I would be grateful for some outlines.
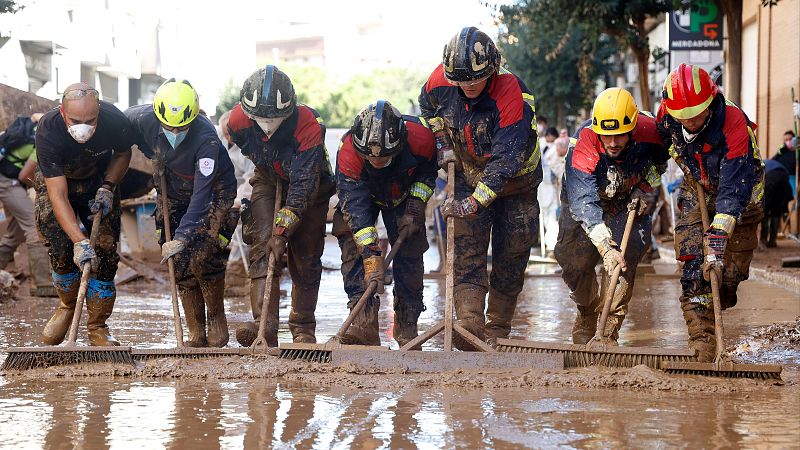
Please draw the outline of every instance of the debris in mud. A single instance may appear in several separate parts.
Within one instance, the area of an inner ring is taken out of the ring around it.
[[[14,276],[4,270],[0,270],[0,303],[4,303],[14,299],[17,291],[19,287],[18,283]]]
[[[767,363],[800,365],[800,316],[794,322],[778,323],[756,329],[752,335],[740,339],[730,353],[738,360],[744,362]]]
[[[237,379],[279,379],[283,382],[302,383],[314,386],[345,386],[359,389],[390,390],[400,385],[428,389],[451,388],[482,390],[493,389],[545,388],[608,389],[620,390],[723,393],[768,389],[783,385],[783,382],[742,379],[735,380],[697,376],[674,376],[642,365],[625,369],[594,367],[574,369],[563,371],[518,369],[502,371],[491,369],[461,370],[434,374],[426,373],[406,373],[403,369],[378,371],[351,364],[339,367],[323,364],[283,360],[271,357],[222,357],[196,360],[176,358],[166,358],[139,362],[134,366],[114,364],[83,364],[3,373],[8,377],[21,377],[37,379],[54,379],[92,377],[128,377],[136,379],[167,378],[230,380]]]

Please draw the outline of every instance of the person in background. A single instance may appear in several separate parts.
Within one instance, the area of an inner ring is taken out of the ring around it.
[[[35,145],[35,126],[43,114],[37,113],[29,117],[19,116],[0,136],[0,202],[8,220],[5,233],[0,240],[0,269],[5,269],[14,258],[15,249],[24,242],[27,248],[29,268],[31,276],[30,285],[30,295],[40,297],[53,297],[58,296],[51,282],[47,249],[40,239],[35,222],[33,201],[28,195],[27,188],[33,185],[30,175],[35,169],[36,162]]]
[[[783,216],[789,212],[788,205],[791,201],[793,197],[793,193],[789,180],[789,176],[788,172],[784,166],[775,160],[764,160],[765,168],[764,209],[764,217],[761,223],[759,246],[760,250],[777,247],[777,234],[781,226]]]
[[[540,208],[540,225],[544,230],[544,246],[546,254],[541,256],[553,257],[553,251],[556,244],[558,233],[557,211],[558,205],[557,197],[558,193],[555,188],[556,184],[555,177],[550,167],[551,155],[557,154],[555,147],[555,142],[558,137],[558,130],[552,126],[546,129],[544,137],[544,148],[540,140],[540,148],[542,148],[542,157],[541,162],[543,174],[542,181],[538,188],[537,195]]]

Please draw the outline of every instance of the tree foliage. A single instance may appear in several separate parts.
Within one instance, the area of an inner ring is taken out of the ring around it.
[[[407,113],[414,112],[421,87],[426,80],[427,74],[405,69],[383,69],[356,75],[342,82],[337,81],[322,68],[316,66],[287,64],[279,66],[291,79],[300,103],[308,105],[318,111],[329,128],[348,128],[359,111],[369,104],[379,99],[387,99],[402,112]],[[218,112],[230,108],[238,102],[240,86],[229,84],[223,88]]]
[[[501,7],[501,20],[506,26],[498,41],[510,69],[524,80],[536,98],[537,114],[552,118],[551,123],[563,125],[565,116],[578,114],[580,110],[591,106],[596,80],[609,71],[608,58],[619,50],[616,43],[604,36],[597,38],[579,25],[567,31],[561,18],[557,14],[538,15],[537,11],[541,0],[525,0],[516,4]]]

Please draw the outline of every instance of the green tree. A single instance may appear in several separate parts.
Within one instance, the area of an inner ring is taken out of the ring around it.
[[[14,13],[18,11],[25,6],[20,6],[16,4],[14,0],[0,0],[0,14],[10,13]],[[4,30],[0,30],[0,47],[2,47],[6,40],[4,34]]]
[[[579,114],[580,110],[591,106],[596,81],[611,69],[607,62],[610,56],[618,51],[618,46],[610,39],[604,36],[596,39],[581,26],[575,27],[565,34],[559,31],[564,26],[558,15],[533,16],[539,0],[525,0],[516,4],[501,7],[501,20],[506,30],[500,34],[498,43],[510,69],[524,80],[536,98],[537,114],[552,118],[551,123],[564,125],[566,116]]]

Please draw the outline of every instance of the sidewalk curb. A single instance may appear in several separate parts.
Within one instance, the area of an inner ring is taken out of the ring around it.
[[[792,292],[800,294],[800,276],[795,275],[791,275],[785,272],[775,271],[767,268],[750,266],[750,279],[755,279],[767,282]],[[675,254],[674,247],[664,245],[659,243],[658,248],[662,258],[667,259],[675,260]]]

